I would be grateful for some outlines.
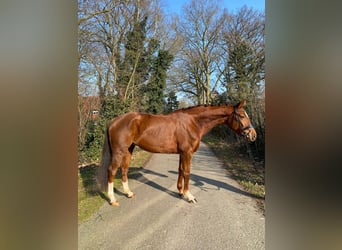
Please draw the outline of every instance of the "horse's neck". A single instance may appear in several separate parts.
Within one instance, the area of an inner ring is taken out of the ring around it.
[[[219,107],[209,107],[198,114],[195,117],[199,126],[201,127],[201,135],[203,135],[210,131],[213,128],[218,125],[223,123],[227,120],[229,115],[233,112],[233,107],[231,106],[221,106]]]

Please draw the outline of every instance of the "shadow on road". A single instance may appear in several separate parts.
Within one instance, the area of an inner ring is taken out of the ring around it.
[[[160,173],[145,168],[137,167],[130,167],[129,174],[129,179],[133,179],[161,191],[166,193],[175,198],[180,198],[179,193],[172,191],[149,179],[146,175],[154,175],[163,178],[167,178],[170,176]],[[204,184],[208,184],[212,186],[216,187],[216,190],[223,189],[253,198],[261,199],[261,198],[252,194],[235,187],[224,182],[212,179],[195,174],[191,173],[190,178],[194,183],[193,185],[200,188],[204,191],[210,189]],[[94,182],[93,177],[96,166],[91,165],[84,168],[80,170],[81,177],[85,188],[88,195],[99,195],[105,200],[109,203],[109,200],[104,193],[100,192],[94,188]],[[115,194],[119,196],[124,196],[126,195],[116,188],[115,189]],[[170,170],[169,173],[173,175],[178,175],[178,171],[174,171]],[[121,173],[120,168],[116,177],[121,179]]]
[[[134,179],[140,182],[156,189],[164,192],[175,198],[180,198],[180,195],[176,192],[172,191],[168,189],[149,179],[144,175],[145,173],[152,174],[156,175],[160,177],[167,178],[168,176],[163,174],[157,173],[157,172],[145,169],[140,169],[142,170],[137,173],[131,178]]]
[[[206,183],[213,186],[216,186],[218,191],[220,188],[243,195],[254,198],[261,199],[261,198],[252,194],[237,188],[228,184],[224,182],[219,181],[194,174],[191,173],[190,176],[190,180],[194,182],[196,182],[192,185],[199,187],[203,190],[207,189],[205,187],[204,189],[205,183]],[[179,175],[177,171],[169,171],[169,173],[175,174]]]
[[[224,182],[212,179],[195,174],[191,173],[190,178],[194,183],[193,185],[198,187],[205,191],[205,190],[209,189],[204,185],[207,184],[217,187],[217,190],[221,189],[225,189],[229,191],[233,192],[253,198],[261,199],[261,198],[252,194],[235,187]],[[156,189],[164,192],[176,198],[180,198],[180,195],[176,192],[170,190],[162,186],[146,177],[145,174],[155,175],[163,178],[167,178],[170,176],[163,174],[147,169],[143,168],[133,168],[135,173],[128,178],[134,179],[142,183],[150,186]],[[178,175],[178,171],[174,171],[170,170],[169,173],[171,174]]]

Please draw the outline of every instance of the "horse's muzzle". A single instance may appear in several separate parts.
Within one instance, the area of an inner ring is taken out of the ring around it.
[[[253,128],[249,128],[243,131],[243,133],[247,140],[251,141],[249,142],[254,142],[256,140],[257,136],[257,134],[254,128],[252,127]]]

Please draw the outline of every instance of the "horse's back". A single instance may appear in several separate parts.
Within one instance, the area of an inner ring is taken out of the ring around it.
[[[131,121],[140,114],[137,112],[129,112],[116,117],[112,119],[109,123],[109,127],[110,129],[113,128],[120,126],[128,126],[130,122]]]

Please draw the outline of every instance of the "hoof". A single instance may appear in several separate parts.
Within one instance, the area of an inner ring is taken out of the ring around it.
[[[187,192],[182,196],[190,203],[196,204],[197,203],[197,199],[189,192]]]
[[[135,196],[135,193],[131,192],[126,195],[128,196],[126,197],[131,198]]]
[[[196,204],[198,202],[196,198],[192,199],[194,200],[189,200],[189,204],[190,203]]]
[[[198,202],[196,198],[190,199],[184,195],[183,194],[179,194],[182,198],[186,200],[190,203],[196,204]]]
[[[119,206],[119,203],[115,201],[114,201],[109,204],[112,206]]]

